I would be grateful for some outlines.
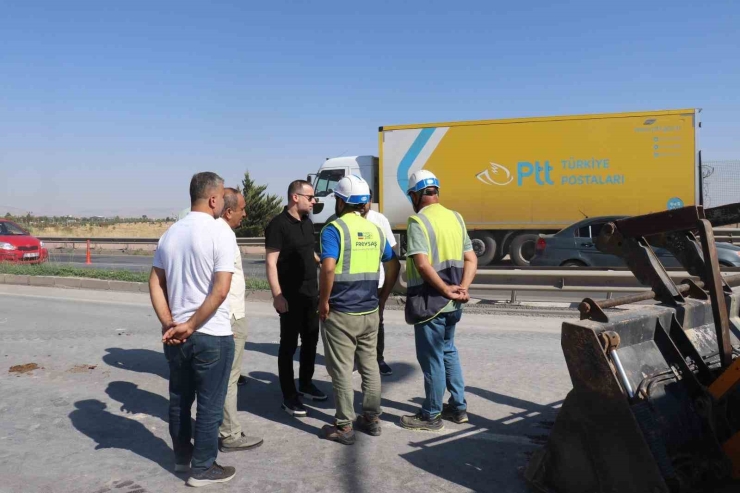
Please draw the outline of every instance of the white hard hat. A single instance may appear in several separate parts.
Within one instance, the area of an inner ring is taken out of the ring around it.
[[[363,179],[355,175],[344,176],[338,183],[334,190],[334,194],[348,204],[356,205],[368,203],[370,200],[370,191],[368,183]]]
[[[411,192],[417,192],[429,187],[433,187],[440,188],[439,179],[431,172],[424,169],[417,171],[410,176],[408,184],[407,194]]]

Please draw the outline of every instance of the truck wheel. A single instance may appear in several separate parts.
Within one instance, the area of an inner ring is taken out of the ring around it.
[[[496,240],[492,233],[483,231],[485,232],[474,232],[471,236],[471,240],[474,252],[478,258],[478,265],[488,265],[493,261],[496,254],[497,246]]]
[[[512,241],[510,249],[510,256],[513,263],[518,266],[529,266],[531,258],[534,256],[536,243],[538,236],[537,234],[521,234],[514,238]]]

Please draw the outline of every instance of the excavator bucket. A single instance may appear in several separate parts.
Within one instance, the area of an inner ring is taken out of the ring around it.
[[[606,253],[621,255],[637,278],[652,289],[640,294],[605,301],[583,300],[580,321],[568,321],[562,325],[561,344],[573,387],[563,404],[545,447],[534,454],[524,474],[527,481],[537,491],[561,493],[608,493],[615,492],[676,493],[728,491],[740,492],[740,358],[740,286],[740,275],[722,277],[718,266],[712,226],[722,226],[706,217],[732,219],[740,209],[737,204],[706,215],[700,206],[625,219],[604,226],[596,246]],[[652,251],[651,245],[669,248],[694,278],[676,286]]]

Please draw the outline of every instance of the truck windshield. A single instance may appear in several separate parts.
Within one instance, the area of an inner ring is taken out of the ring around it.
[[[341,180],[345,175],[345,169],[327,169],[320,172],[316,180],[316,184],[314,188],[315,197],[325,197],[334,191],[339,180]]]

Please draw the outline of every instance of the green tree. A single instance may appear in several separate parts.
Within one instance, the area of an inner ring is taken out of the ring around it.
[[[264,194],[268,185],[257,185],[250,177],[249,171],[245,171],[241,192],[245,199],[247,216],[243,221],[241,225],[236,231],[237,237],[260,237],[264,236],[264,232],[267,225],[272,218],[281,212],[282,200],[279,196],[272,194]]]

